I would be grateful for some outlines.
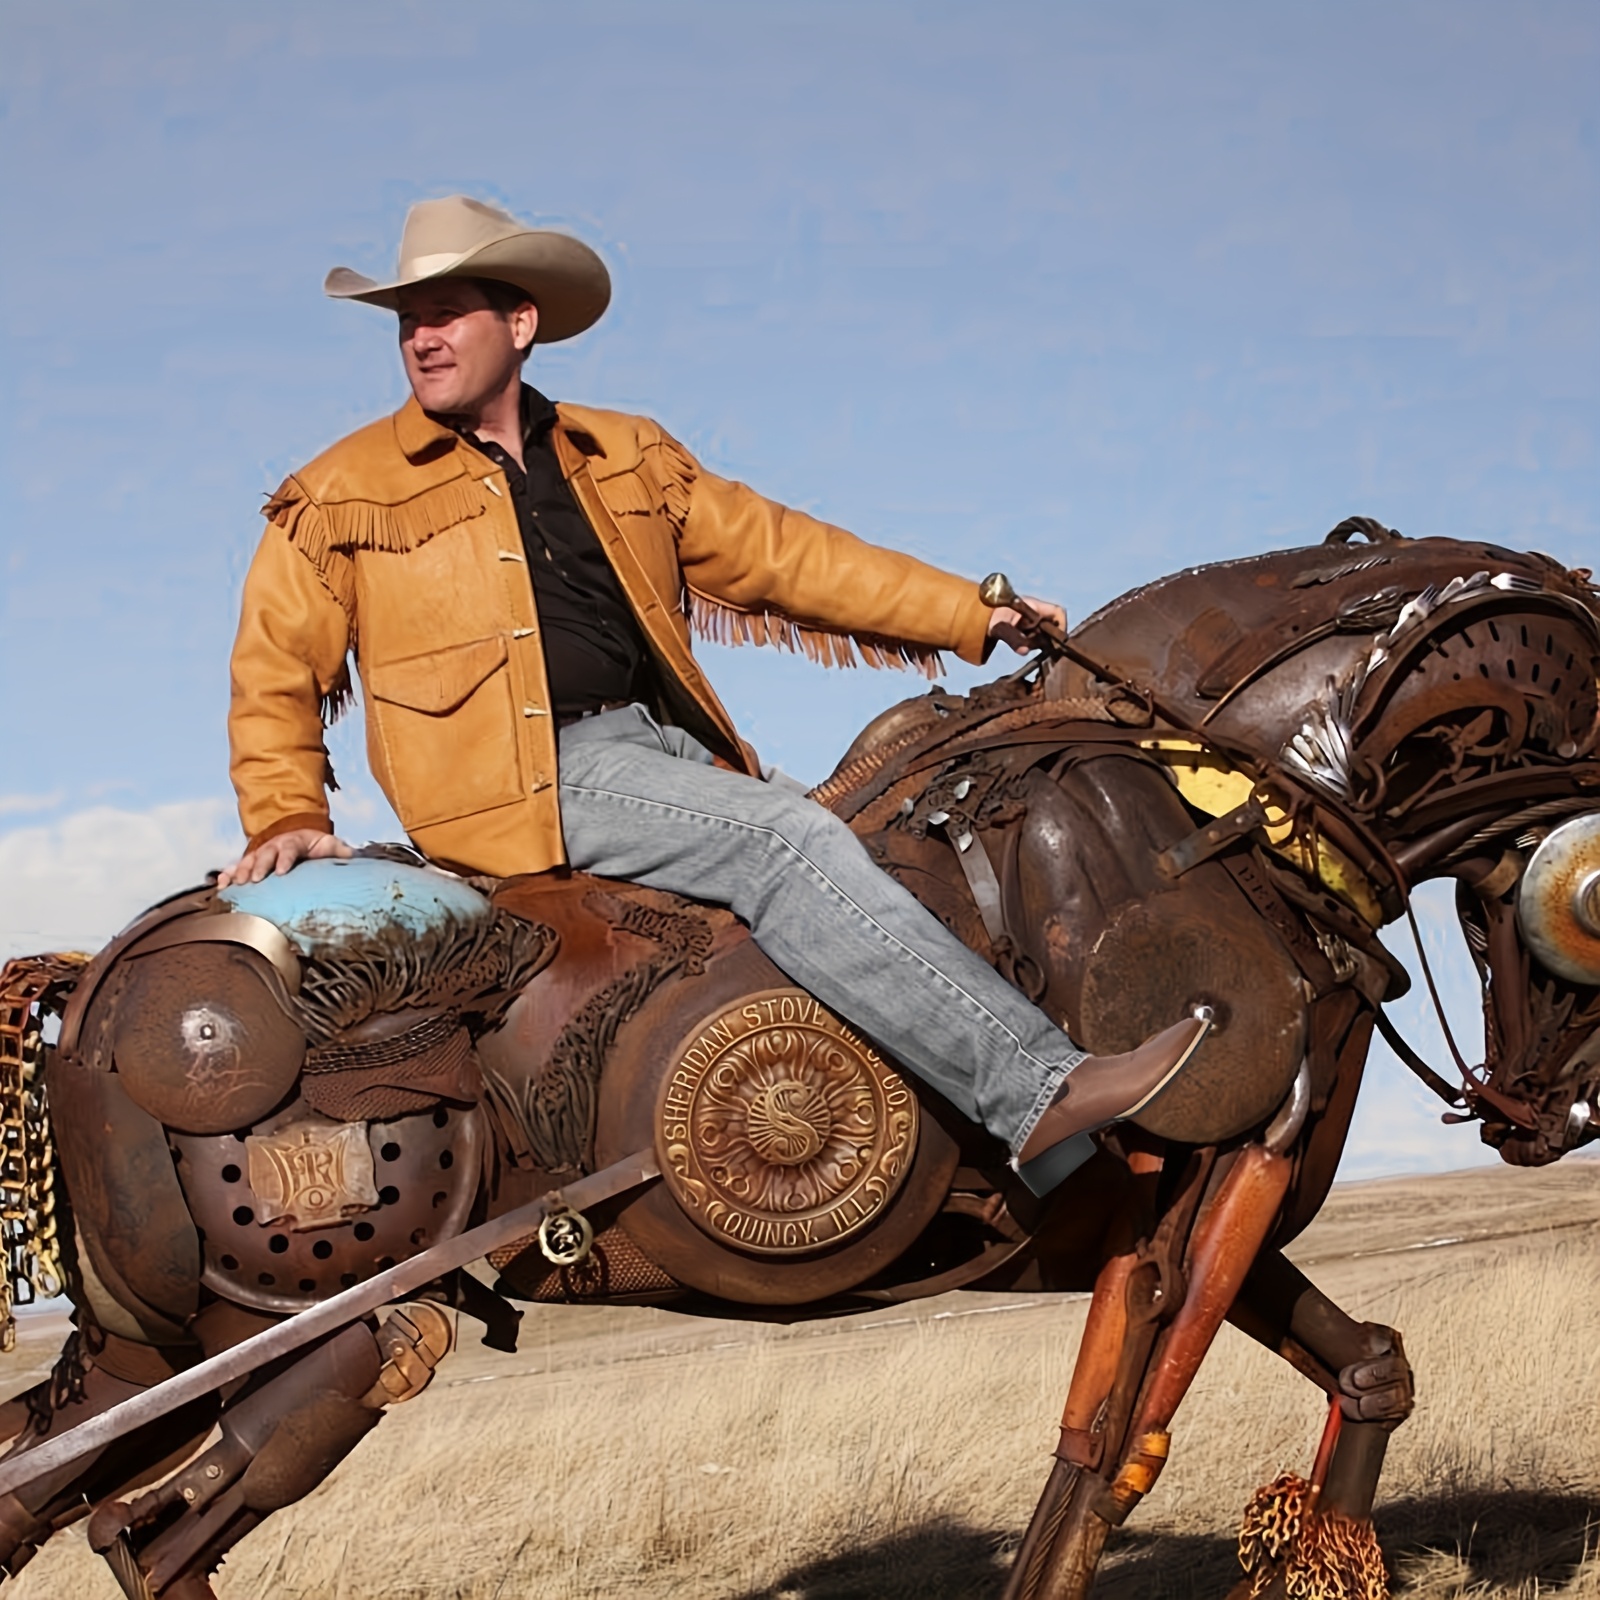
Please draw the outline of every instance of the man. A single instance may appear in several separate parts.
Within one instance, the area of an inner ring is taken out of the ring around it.
[[[781,968],[1007,1143],[1025,1180],[1044,1193],[1088,1156],[1092,1131],[1141,1111],[1183,1067],[1206,1027],[1186,1020],[1125,1057],[1091,1058],[888,877],[841,822],[788,787],[767,781],[692,657],[689,623],[718,638],[797,645],[822,661],[924,659],[942,648],[981,662],[997,635],[1020,645],[1018,612],[985,607],[974,584],[856,538],[709,473],[651,420],[549,401],[520,380],[532,344],[568,338],[591,326],[610,301],[607,270],[589,247],[462,196],[413,206],[404,229],[397,280],[382,285],[342,267],[328,274],[327,293],[394,309],[412,397],[398,414],[355,432],[284,483],[264,508],[269,525],[248,577],[232,667],[231,768],[249,847],[221,882],[257,881],[305,859],[351,854],[331,831],[322,715],[350,692],[345,659],[354,653],[364,688],[371,768],[419,850],[446,867],[498,876],[570,867],[730,905]]]

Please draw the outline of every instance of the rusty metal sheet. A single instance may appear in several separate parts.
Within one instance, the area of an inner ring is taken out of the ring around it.
[[[1524,940],[1536,957],[1550,971],[1584,986],[1600,985],[1600,815],[1600,810],[1573,818],[1552,831],[1537,848],[1525,868],[1517,902],[1518,918]]]

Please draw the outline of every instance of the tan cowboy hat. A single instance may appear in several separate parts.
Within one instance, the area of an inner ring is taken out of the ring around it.
[[[558,232],[530,229],[506,212],[473,199],[459,195],[416,203],[408,211],[400,246],[397,279],[383,284],[343,266],[330,270],[323,285],[328,295],[397,309],[397,290],[414,283],[447,277],[482,277],[508,283],[526,292],[539,310],[536,342],[554,342],[575,336],[595,323],[609,305],[610,276],[599,255],[579,240]]]

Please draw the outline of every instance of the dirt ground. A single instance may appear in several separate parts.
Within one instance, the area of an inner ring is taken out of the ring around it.
[[[242,1541],[216,1581],[224,1600],[327,1596],[329,1600],[562,1600],[605,1596],[679,1600],[930,1600],[995,1596],[1045,1473],[1086,1303],[1082,1297],[960,1294],[846,1321],[788,1327],[701,1321],[651,1309],[529,1308],[517,1355],[488,1353],[468,1337],[424,1396],[396,1410],[318,1492]],[[1502,1169],[1342,1186],[1291,1254],[1347,1310],[1402,1327],[1419,1380],[1419,1412],[1395,1437],[1376,1518],[1400,1593],[1421,1600],[1600,1596],[1600,1161],[1574,1160],[1535,1174]],[[1109,1600],[1177,1600],[1224,1595],[1237,1573],[1233,1549],[1238,1513],[1254,1487],[1284,1469],[1308,1470],[1324,1408],[1316,1390],[1228,1328],[1174,1424],[1173,1459],[1158,1488],[1112,1545],[1100,1591]],[[74,1528],[59,1536],[8,1589],[6,1600],[116,1600],[119,1590]],[[43,1373],[60,1341],[59,1322],[30,1318],[7,1388]]]

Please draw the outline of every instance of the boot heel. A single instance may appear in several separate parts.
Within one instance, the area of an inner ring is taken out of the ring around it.
[[[1091,1134],[1083,1131],[1053,1145],[1035,1157],[1019,1165],[1013,1162],[1013,1168],[1026,1187],[1037,1197],[1043,1198],[1068,1178],[1094,1155],[1096,1147]]]

